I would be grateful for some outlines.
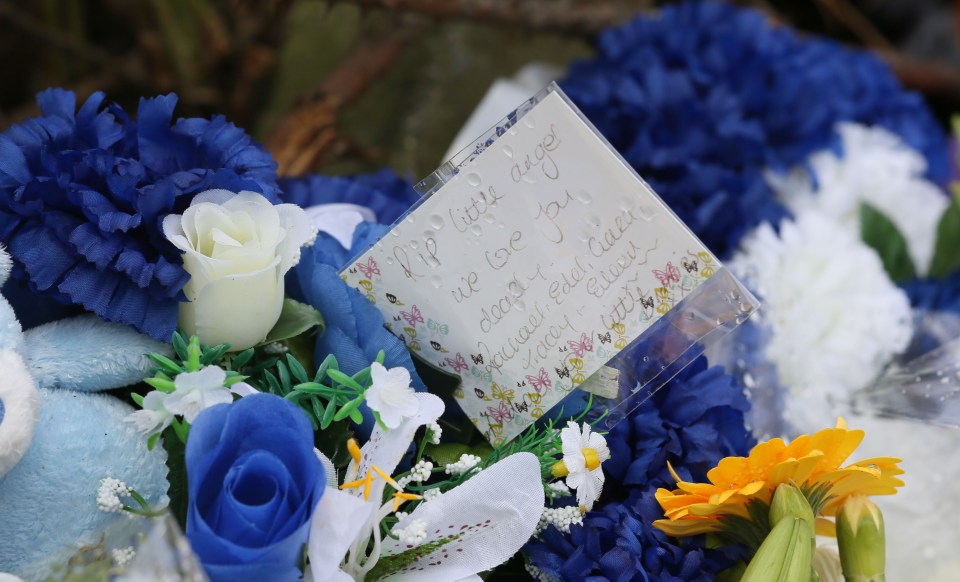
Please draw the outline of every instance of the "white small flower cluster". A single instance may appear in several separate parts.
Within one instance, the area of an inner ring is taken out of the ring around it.
[[[561,582],[559,579],[545,572],[528,562],[526,562],[524,566],[526,571],[532,578],[538,582]]]
[[[112,557],[117,566],[124,566],[132,560],[135,555],[135,551],[132,546],[125,548],[112,550]]]
[[[457,462],[445,465],[444,469],[446,474],[453,475],[461,475],[466,474],[474,470],[480,471],[478,466],[481,462],[481,458],[475,455],[466,453],[461,455],[461,456]]]
[[[398,483],[403,489],[411,482],[421,483],[430,479],[433,467],[433,463],[424,459],[422,459],[411,469],[409,474],[399,479]]]
[[[572,492],[564,482],[559,480],[547,484],[545,488],[545,494],[550,498],[555,498],[568,496],[572,495]]]
[[[423,542],[427,538],[426,528],[427,524],[424,520],[418,519],[414,519],[406,528],[398,529],[394,529],[393,533],[398,537],[401,544],[416,546]]]
[[[276,356],[281,356],[289,352],[288,347],[283,344],[279,342],[273,342],[263,346],[264,352],[269,355]]]
[[[571,525],[577,524],[581,524],[583,520],[583,516],[578,506],[565,506],[567,507],[545,508],[538,523],[536,531],[539,533],[551,525],[563,533],[569,533]]]
[[[97,494],[97,506],[102,511],[112,513],[117,513],[123,510],[123,504],[120,497],[129,495],[130,489],[125,483],[112,477],[108,477],[100,481],[100,485]]]
[[[427,434],[431,444],[435,445],[439,445],[440,443],[442,433],[442,429],[438,422],[434,421],[426,425]]]
[[[435,499],[439,497],[442,493],[439,488],[431,488],[433,489],[428,489],[422,493],[423,501],[430,501]]]
[[[398,511],[394,513],[394,515],[398,521],[401,521],[407,517],[408,517],[409,513],[401,511]]]

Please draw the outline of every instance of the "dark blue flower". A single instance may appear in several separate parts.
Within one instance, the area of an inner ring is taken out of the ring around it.
[[[902,285],[910,300],[913,308],[928,311],[944,311],[956,313],[960,313],[960,271],[956,271],[948,277],[941,279],[917,279]]]
[[[214,188],[257,191],[277,203],[275,163],[247,134],[220,116],[209,119],[180,119],[170,125],[177,96],[170,95],[141,100],[136,122],[117,105],[104,106],[104,95],[96,92],[76,111],[74,93],[51,88],[37,95],[42,115],[13,126],[0,135],[0,241],[6,244],[15,261],[14,278],[26,281],[33,292],[48,295],[65,304],[80,305],[108,320],[128,324],[159,340],[168,341],[177,323],[178,301],[183,300],[182,287],[188,279],[177,250],[164,239],[160,225],[165,215],[184,211],[195,193]]]
[[[309,420],[297,406],[282,398],[269,394],[254,394],[230,404],[216,405],[200,413],[190,430],[185,456],[189,494],[186,535],[212,581],[255,580],[293,581],[301,578],[299,566],[313,511],[322,496],[325,485],[324,469],[313,451],[313,434]]]
[[[635,489],[626,500],[608,503],[584,516],[582,525],[571,525],[569,534],[565,534],[551,526],[542,532],[540,540],[528,544],[524,550],[534,566],[546,574],[560,580],[576,582],[630,582],[641,581],[684,582],[713,580],[716,574],[733,564],[736,553],[734,549],[718,550],[707,549],[700,539],[674,540],[652,526],[654,521],[664,516],[652,490],[644,492]]]
[[[663,8],[656,16],[642,16],[625,25],[602,33],[596,59],[574,64],[562,87],[598,128],[670,206],[714,252],[724,258],[735,249],[742,236],[763,221],[778,223],[785,211],[763,179],[764,168],[783,169],[804,162],[809,153],[835,145],[834,124],[845,120],[886,127],[923,153],[928,160],[930,177],[942,183],[948,175],[946,136],[918,95],[903,90],[886,66],[871,54],[847,49],[834,42],[803,37],[788,28],[771,26],[761,13],[714,2],[688,2]]]
[[[369,207],[375,214],[378,222],[385,224],[392,224],[420,198],[409,182],[388,169],[383,169],[376,173],[349,177],[334,177],[319,175],[311,175],[299,178],[281,178],[280,185],[284,202],[293,203],[305,208],[314,205],[330,203],[350,203]]]
[[[340,278],[339,273],[355,254],[360,253],[387,231],[389,227],[362,222],[355,231],[351,254],[329,235],[320,233],[313,247],[303,249],[300,263],[294,268],[296,283],[290,286],[291,293],[300,297],[323,314],[326,330],[317,338],[315,359],[318,363],[331,353],[336,357],[341,370],[348,374],[353,374],[371,364],[382,349],[385,354],[384,366],[388,368],[402,366],[410,372],[413,388],[418,391],[426,391],[426,387],[418,376],[409,352],[403,342],[385,328],[382,313],[356,289],[348,285]],[[370,433],[374,423],[372,414],[363,403],[365,423],[359,427],[362,436]]]
[[[705,358],[699,357],[606,434],[606,438],[612,457],[602,465],[606,478],[603,495],[593,511],[585,515],[583,526],[573,526],[568,536],[552,528],[544,531],[542,541],[529,543],[525,550],[533,565],[563,580],[707,580],[732,563],[724,554],[708,551],[696,540],[677,541],[654,529],[651,522],[664,516],[653,495],[658,487],[672,488],[675,483],[666,465],[669,461],[681,477],[688,480],[704,480],[707,471],[723,457],[747,454],[756,442],[745,425],[745,413],[751,408],[741,386],[719,367],[708,368]],[[620,577],[621,568],[627,577]]]

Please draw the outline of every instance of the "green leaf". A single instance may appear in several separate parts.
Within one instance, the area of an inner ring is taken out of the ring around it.
[[[177,436],[172,427],[166,430],[162,440],[163,446],[167,453],[167,459],[169,488],[167,494],[170,500],[169,509],[181,528],[185,530],[187,510],[189,498],[184,454],[185,446]]]
[[[346,403],[334,416],[334,421],[341,421],[349,416],[351,419],[355,418],[354,413],[363,401],[363,397],[358,397]],[[362,423],[363,419],[361,414],[359,423]]]
[[[143,404],[143,399],[145,398],[141,395],[136,393],[131,393],[130,396],[133,401],[139,406],[142,408]]]
[[[291,376],[285,363],[281,361],[277,365],[277,369],[280,381],[285,393],[289,391],[291,387]]]
[[[158,390],[165,393],[172,393],[175,389],[175,385],[173,381],[166,379],[155,377],[153,378],[148,378],[144,379],[145,383]]]
[[[204,366],[210,365],[219,361],[230,348],[230,344],[220,344],[204,352],[199,362]]]
[[[938,224],[937,237],[933,259],[929,271],[930,276],[936,278],[943,278],[947,277],[960,268],[960,187],[955,190],[951,203],[944,212]]]
[[[903,282],[916,277],[916,269],[909,255],[905,239],[890,219],[873,207],[867,204],[862,204],[860,213],[861,235],[864,242],[878,252],[885,269],[894,282]]]
[[[172,360],[161,354],[151,353],[146,356],[163,371],[169,372],[173,374],[177,374],[185,372],[182,366]]]
[[[324,321],[321,313],[312,307],[285,297],[280,317],[261,345],[277,342],[298,336],[317,326],[322,334],[324,327]]]
[[[351,377],[338,370],[331,369],[327,371],[327,375],[336,382],[347,387],[352,388],[358,392],[363,392],[363,387]]]
[[[232,369],[239,370],[245,366],[251,360],[253,356],[255,351],[252,347],[244,351],[235,356],[231,364]]]
[[[184,360],[188,357],[187,354],[187,343],[179,332],[174,332],[172,339],[172,343],[177,356],[182,360]]]
[[[322,412],[322,416],[320,424],[321,429],[324,430],[328,428],[333,421],[333,418],[336,411],[336,403],[334,399],[329,400],[326,406],[322,411],[318,410],[319,406],[319,400],[314,397],[313,402],[314,410],[318,417],[321,417],[320,411]]]
[[[288,353],[286,356],[286,362],[292,374],[301,384],[309,381],[309,377],[305,369],[297,359],[293,355]]]

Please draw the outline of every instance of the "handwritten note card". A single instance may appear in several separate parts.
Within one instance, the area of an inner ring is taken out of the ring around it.
[[[560,95],[552,91],[487,148],[342,273],[347,282],[361,291],[381,309],[391,330],[426,362],[462,377],[455,397],[472,421],[494,443],[513,439],[720,268],[719,263]]]

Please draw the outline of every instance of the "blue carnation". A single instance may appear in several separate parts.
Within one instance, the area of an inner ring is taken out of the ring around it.
[[[313,247],[303,249],[300,262],[295,268],[294,284],[290,286],[290,292],[304,300],[322,313],[325,323],[325,331],[317,338],[315,359],[318,363],[331,353],[337,358],[340,369],[351,375],[370,365],[382,349],[385,354],[384,367],[405,367],[410,373],[414,390],[426,392],[426,387],[417,374],[409,352],[403,342],[385,328],[382,313],[356,289],[350,286],[340,278],[339,273],[351,260],[353,255],[361,252],[387,232],[388,226],[361,223],[355,231],[351,254],[329,235],[320,232]],[[363,403],[365,423],[359,427],[360,435],[369,435],[374,423],[373,416]]]
[[[178,302],[185,299],[181,289],[189,278],[175,249],[163,236],[160,223],[167,214],[184,212],[195,194],[213,188],[256,191],[277,203],[276,164],[248,135],[221,116],[210,119],[180,119],[171,124],[176,95],[141,99],[136,122],[115,104],[104,107],[104,94],[95,92],[77,111],[73,92],[51,88],[37,95],[42,115],[9,128],[0,137],[0,241],[6,244],[15,262],[14,277],[27,283],[32,292],[50,296],[64,304],[80,305],[107,320],[127,324],[159,340],[168,341],[177,324]]]
[[[835,124],[842,120],[886,127],[927,156],[930,178],[942,183],[948,176],[946,136],[917,94],[904,91],[886,66],[871,54],[844,48],[835,42],[802,37],[787,27],[771,27],[762,13],[713,2],[688,2],[663,8],[656,16],[642,16],[623,26],[603,32],[595,59],[575,64],[562,87],[607,138],[712,251],[724,258],[735,250],[742,236],[762,222],[778,223],[786,212],[762,177],[766,167],[779,170],[803,163],[811,152],[836,145]]]
[[[528,544],[525,551],[534,566],[552,578],[574,582],[626,582],[643,581],[684,582],[713,580],[716,574],[732,565],[736,556],[736,549],[715,550],[707,549],[700,539],[674,540],[652,526],[654,521],[664,516],[652,490],[644,492],[635,489],[626,500],[608,503],[584,516],[582,524],[570,526],[570,534],[564,534],[552,526],[542,532],[540,540]]]
[[[568,536],[551,528],[543,532],[541,541],[529,543],[525,550],[533,565],[547,573],[563,580],[690,580],[709,579],[732,563],[724,554],[705,550],[700,542],[674,540],[651,526],[652,522],[664,516],[653,495],[658,487],[671,488],[676,484],[666,467],[669,461],[684,480],[703,481],[707,471],[726,456],[747,454],[756,441],[744,424],[750,406],[741,386],[719,367],[707,368],[706,358],[700,357],[688,366],[605,435],[612,457],[603,464],[606,479],[603,495],[593,511],[586,515],[582,527],[573,526]],[[619,576],[617,568],[622,568],[626,577]]]
[[[906,283],[903,287],[909,298],[914,308],[929,311],[960,313],[960,270],[943,279],[919,279]]]
[[[335,177],[319,175],[311,175],[299,178],[281,178],[280,184],[284,201],[296,204],[304,208],[315,205],[330,203],[350,203],[368,207],[375,213],[378,222],[391,225],[420,198],[409,182],[388,169],[383,169],[378,172],[350,177]]]

